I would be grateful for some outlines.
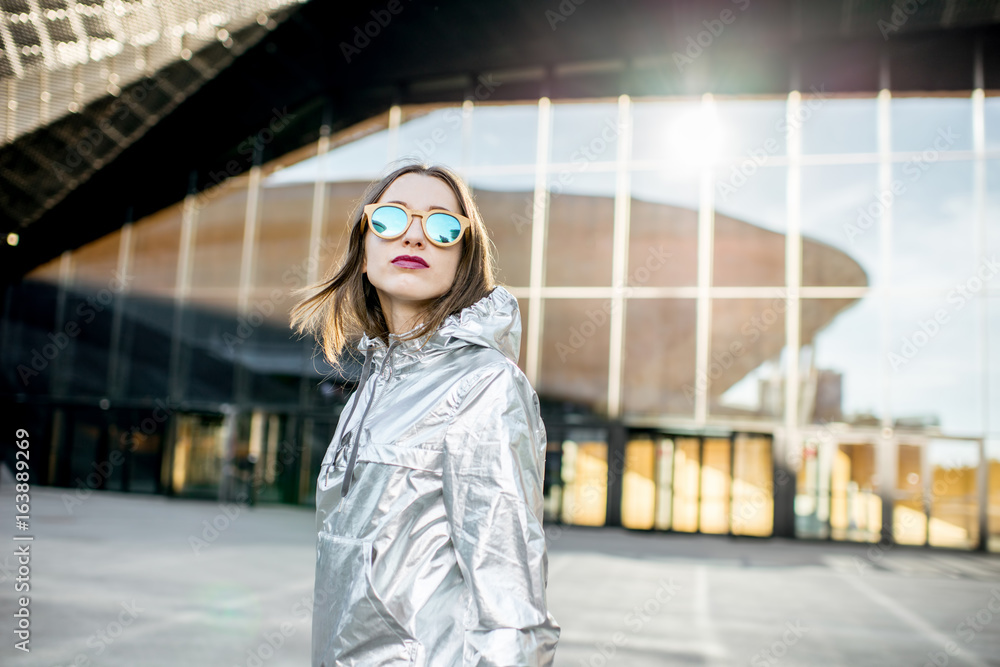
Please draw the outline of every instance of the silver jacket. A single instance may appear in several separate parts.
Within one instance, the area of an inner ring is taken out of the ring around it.
[[[548,561],[542,521],[546,437],[536,394],[516,363],[520,347],[521,324],[517,300],[500,285],[489,296],[447,318],[435,332],[410,341],[362,337],[357,349],[366,352],[360,385],[348,401],[321,466],[317,489],[317,554],[312,635],[312,667],[355,666],[543,666],[552,664],[560,628],[546,608]]]

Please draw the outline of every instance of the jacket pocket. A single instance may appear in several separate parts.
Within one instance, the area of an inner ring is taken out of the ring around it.
[[[372,584],[372,541],[320,532],[318,538],[318,548],[312,633],[313,667],[331,667],[343,665],[389,665],[398,667],[414,665],[417,653],[416,642],[393,616],[376,594]]]

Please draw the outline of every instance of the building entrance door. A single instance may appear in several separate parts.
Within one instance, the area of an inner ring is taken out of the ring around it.
[[[622,524],[628,528],[762,536],[771,535],[773,528],[773,498],[771,437],[764,435],[739,433],[729,437],[682,436],[642,433],[633,433],[626,445],[622,489]]]

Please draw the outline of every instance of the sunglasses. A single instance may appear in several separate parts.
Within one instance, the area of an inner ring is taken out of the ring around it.
[[[397,238],[406,233],[415,215],[420,217],[424,233],[430,242],[439,247],[448,247],[454,245],[461,239],[463,232],[471,226],[470,218],[457,214],[441,211],[428,211],[412,210],[400,204],[373,203],[363,207],[363,221],[367,220],[372,231],[381,238],[389,240]]]

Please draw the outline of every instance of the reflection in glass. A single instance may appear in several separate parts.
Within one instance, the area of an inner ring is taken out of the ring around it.
[[[673,439],[661,436],[656,443],[655,460],[656,491],[654,521],[654,528],[661,530],[671,529],[673,487],[673,477],[674,443]]]
[[[795,524],[795,534],[799,537],[826,539],[829,535],[831,488],[833,461],[836,444],[829,441],[825,442],[814,434],[810,433],[804,437],[796,477],[796,494],[794,502]]]
[[[623,358],[623,392],[624,412],[630,415],[651,415],[674,414],[692,417],[694,409],[696,326],[696,303],[694,299],[629,299],[626,306],[625,347]]]
[[[875,98],[854,99],[850,98],[817,98],[807,99],[805,95],[802,102],[804,107],[810,111],[807,117],[804,111],[801,126],[802,154],[836,154],[849,153],[860,154],[864,153],[873,154],[878,152],[877,135],[877,103]],[[808,197],[802,196],[803,203],[808,202]]]
[[[778,297],[772,299],[718,299],[713,301],[711,351],[707,378],[700,378],[695,390],[702,392],[707,385],[710,414],[748,417],[777,417],[783,414],[784,396],[784,377],[781,360],[785,345],[785,299]]]
[[[770,536],[773,531],[774,505],[772,476],[773,472],[771,439],[766,436],[740,433],[736,435],[734,443],[731,530],[733,535]]]
[[[620,130],[618,124],[618,105],[614,103],[554,103],[551,107],[552,112],[551,141],[551,152],[550,163],[574,163],[584,168],[591,163],[613,161],[617,158],[617,147]]]
[[[696,532],[698,527],[700,488],[700,444],[698,438],[683,437],[675,439],[675,447],[673,467],[673,507],[672,526],[675,531],[684,532]]]
[[[930,517],[928,539],[930,545],[968,549],[975,548],[979,539],[979,506],[977,492],[976,475],[979,463],[978,442],[962,441],[932,440],[929,447],[929,456],[932,477]]]
[[[321,279],[331,265],[338,265],[347,249],[351,224],[359,202],[368,184],[361,181],[332,182],[326,185],[325,200],[325,210],[319,256],[319,265],[318,274]]]
[[[656,454],[653,440],[646,436],[630,440],[625,447],[625,458],[622,485],[621,519],[623,527],[637,529],[649,529],[653,527],[656,496],[655,470]]]
[[[982,430],[983,398],[981,388],[983,363],[979,355],[979,337],[982,330],[979,304],[970,302],[961,307],[951,305],[945,300],[934,301],[898,298],[892,302],[888,368],[892,417],[897,426],[932,428],[954,435],[980,435]]]
[[[521,164],[533,166],[536,158],[536,140],[538,121],[538,108],[536,104],[507,104],[503,105],[476,105],[472,115],[472,129],[470,137],[471,166],[487,166]]]
[[[761,167],[745,178],[734,177],[730,170],[716,170],[716,180],[713,285],[724,286],[764,286],[785,284],[786,168],[782,167]]]
[[[924,446],[901,444],[898,447],[897,487],[893,509],[893,524],[892,535],[895,542],[900,544],[925,545],[927,540],[927,516],[924,501],[924,488],[926,484],[924,469]]]
[[[314,188],[312,183],[279,187],[261,187],[254,270],[254,286],[259,287],[278,287],[285,289],[297,282],[304,282],[308,267],[310,229]]]
[[[802,167],[801,223],[802,239],[802,284],[809,286],[870,286],[879,284],[881,275],[880,238],[881,212],[885,209],[877,193],[878,165],[828,165]]]
[[[987,542],[987,549],[992,552],[1000,552],[1000,438],[995,438],[986,441],[987,465],[988,501],[987,510],[987,527],[988,531]]]
[[[786,155],[786,101],[782,99],[729,99],[717,97],[715,101],[718,121],[722,129],[721,143],[719,153],[721,157],[744,158],[763,153],[769,157]]]
[[[239,284],[247,205],[247,178],[231,180],[202,194],[199,198],[201,205],[197,213],[191,262],[191,284],[193,289],[222,287],[236,289]]]
[[[430,110],[420,108],[408,110],[399,128],[398,145],[398,158],[413,158],[423,162],[446,165],[457,170],[462,166],[462,137],[463,111],[461,107],[447,107],[449,108]]]
[[[117,230],[76,250],[73,255],[73,283],[78,289],[97,290],[110,288],[115,279],[118,266],[122,237],[122,230]]]
[[[801,342],[803,353],[799,371],[803,390],[800,396],[800,411],[810,423],[845,422],[858,425],[878,426],[882,421],[882,370],[885,364],[877,343],[881,318],[879,300],[869,297],[859,301],[854,299],[801,299]]]
[[[73,277],[71,287],[67,290],[63,314],[65,322],[75,322],[77,335],[69,336],[65,324],[61,328],[62,338],[50,334],[46,335],[45,344],[58,348],[52,373],[58,373],[65,383],[60,382],[56,393],[66,393],[70,395],[98,396],[107,394],[107,372],[112,355],[111,348],[116,310],[122,307],[122,293],[128,287],[127,283],[118,273],[118,262],[123,236],[119,230],[81,248],[73,253]]]
[[[688,119],[699,116],[702,112],[702,104],[699,99],[692,100],[662,101],[646,101],[636,100],[632,107],[633,141],[631,156],[633,161],[655,161],[667,164],[675,164],[680,161],[690,161],[693,157],[685,152],[685,145],[679,135],[684,129]],[[693,193],[697,196],[697,188]]]
[[[697,282],[698,196],[698,173],[694,170],[675,169],[651,172],[637,171],[632,174],[632,196],[630,208],[628,273],[627,284],[633,286],[694,286]]]
[[[985,250],[987,256],[992,258],[1000,254],[1000,224],[996,224],[1000,219],[1000,160],[985,160],[986,187],[984,200],[985,210],[984,220],[985,220],[986,245]]]
[[[892,259],[892,277],[894,286],[949,288],[965,283],[974,276],[978,262],[978,235],[973,198],[973,162],[909,162],[893,166],[893,183],[903,193],[896,196],[893,204]]]
[[[987,375],[987,395],[990,399],[988,406],[988,423],[993,434],[1000,434],[1000,295],[988,297],[985,301],[988,315],[986,337],[989,366],[984,369]],[[996,453],[1000,456],[1000,450]]]
[[[235,386],[233,356],[235,349],[228,337],[239,337],[239,323],[236,318],[237,299],[235,289],[229,297],[201,297],[185,308],[181,330],[181,355],[180,366],[183,377],[183,393],[185,399],[210,401],[222,403],[233,400]]]
[[[176,434],[172,455],[170,482],[172,493],[179,496],[213,497],[218,495],[218,485],[221,477],[226,431],[222,416],[182,414],[176,417]]]
[[[545,284],[549,286],[610,286],[613,231],[615,174],[571,174],[568,180],[550,175],[549,213],[546,248]]]
[[[701,491],[699,525],[700,532],[711,534],[725,534],[729,532],[730,489],[731,485],[730,473],[731,457],[730,440],[721,438],[705,438],[702,445],[701,476]]]
[[[984,99],[985,133],[985,150],[992,151],[1000,150],[1000,97],[987,97]]]
[[[375,179],[384,169],[389,161],[389,134],[387,128],[387,113],[353,126],[331,137],[332,148],[324,155],[310,158],[284,168],[267,177],[263,183],[267,186],[274,186],[321,181],[369,181]]]
[[[580,402],[599,412],[607,410],[607,396],[610,299],[547,299],[543,302],[544,318],[542,336],[541,371],[536,390],[540,395]]]
[[[603,526],[606,519],[608,462],[606,442],[578,442],[568,440],[563,442],[563,463],[561,472],[564,483],[563,505],[560,519],[562,523],[574,525]]]
[[[881,525],[881,499],[876,492],[875,448],[871,443],[840,444],[834,452],[831,486],[831,511],[830,522],[832,539],[839,540],[876,542],[880,539]]]
[[[957,150],[972,150],[972,103],[969,97],[956,98],[934,97],[892,98],[890,105],[890,122],[892,130],[891,147],[892,152],[910,151]]]
[[[530,270],[533,218],[534,191],[533,175],[472,177],[469,184],[474,188],[476,201],[491,239],[496,249],[500,281],[509,286],[523,287],[530,285]]]
[[[175,205],[145,218],[133,226],[133,253],[131,290],[146,295],[171,296],[176,286],[177,258],[179,251],[182,216],[182,205]]]

